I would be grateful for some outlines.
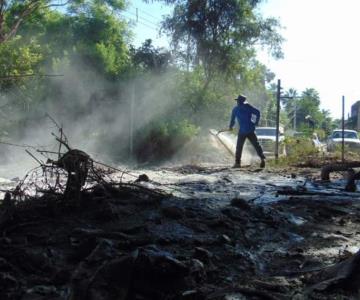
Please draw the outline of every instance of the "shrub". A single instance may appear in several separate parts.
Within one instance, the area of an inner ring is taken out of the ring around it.
[[[136,159],[140,162],[149,162],[154,163],[163,161],[169,159],[185,144],[193,138],[198,133],[199,129],[194,125],[185,119],[186,120],[162,122],[158,121],[150,123],[145,129],[138,133],[136,138],[137,142],[135,148],[135,153]]]
[[[287,164],[294,165],[301,163],[306,162],[309,158],[320,157],[320,153],[318,149],[314,146],[312,140],[306,137],[286,137],[285,142],[284,140],[287,155],[281,159],[283,164]]]

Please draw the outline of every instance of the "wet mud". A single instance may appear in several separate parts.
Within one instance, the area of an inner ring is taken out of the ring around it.
[[[83,190],[78,200],[68,199],[62,195],[47,194],[16,203],[2,203],[0,211],[0,299],[6,299],[167,299],[358,299],[360,283],[359,272],[360,214],[359,193],[344,192],[344,181],[341,177],[326,183],[319,181],[320,171],[315,169],[262,170],[255,167],[233,170],[224,165],[188,165],[179,167],[135,171],[130,174],[115,174],[113,180],[121,176],[122,184],[114,185],[105,182]]]

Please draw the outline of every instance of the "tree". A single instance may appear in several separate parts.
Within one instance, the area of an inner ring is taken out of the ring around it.
[[[284,93],[284,97],[281,98],[282,103],[284,107],[286,113],[288,117],[289,121],[292,121],[294,130],[297,130],[297,124],[298,118],[297,114],[298,106],[299,95],[297,90],[293,88],[290,88],[289,90]]]
[[[91,0],[64,0],[64,2],[56,0],[0,0],[0,43],[5,42],[14,37],[19,29],[20,25],[34,14],[42,10],[52,7],[58,7],[60,6],[67,7],[72,14],[87,11],[89,6],[88,4],[92,2]],[[114,11],[124,9],[126,3],[122,0],[96,0],[97,5],[110,7]]]
[[[111,2],[90,0],[92,1],[73,2],[68,4],[67,11],[55,11],[48,8],[44,8],[33,13],[18,31],[18,35],[20,35],[24,44],[29,43],[34,40],[41,44],[44,52],[44,61],[53,63],[55,61],[68,60],[70,64],[83,63],[83,67],[96,69],[99,75],[105,75],[109,77],[117,77],[122,76],[129,66],[129,55],[128,42],[130,34],[126,22],[113,13],[122,8],[124,4],[123,0],[114,1],[114,6],[110,6]]]
[[[132,61],[136,68],[140,69],[144,71],[152,71],[156,73],[163,72],[169,68],[171,60],[171,53],[167,50],[160,48],[155,48],[152,43],[152,39],[147,39],[142,45],[142,46],[136,49],[132,47],[130,50],[132,58]]]
[[[301,128],[301,131],[312,131],[313,129],[320,128],[323,118],[322,113],[320,109],[320,99],[319,94],[316,90],[312,88],[308,88],[302,92],[300,97],[297,103],[296,115],[297,119],[296,121],[299,128]]]
[[[114,83],[117,79],[126,77],[131,66],[128,45],[129,32],[125,21],[118,17],[114,13],[124,5],[124,1],[120,0],[113,1],[114,7],[110,6],[112,1],[93,1],[68,2],[66,10],[55,10],[51,7],[41,6],[26,17],[16,31],[16,35],[0,43],[0,76],[11,79],[0,80],[0,104],[9,121],[5,120],[0,125],[0,129],[6,127],[6,132],[11,127],[21,134],[21,127],[26,129],[26,122],[37,119],[47,110],[68,109],[69,118],[74,117],[79,117],[91,108],[90,99],[119,99],[118,95],[119,85]],[[14,8],[6,11],[6,24],[11,24],[11,19],[16,18],[17,14]],[[69,89],[64,88],[63,84],[69,84],[69,76],[75,78],[73,85],[74,91],[67,93]],[[44,76],[46,74],[62,74],[66,76],[56,78]],[[79,95],[82,89],[87,92]],[[100,89],[102,83],[104,88]]]
[[[276,57],[282,57],[281,47],[282,38],[277,32],[279,25],[278,21],[272,18],[264,19],[259,15],[255,13],[255,8],[262,1],[256,0],[231,0],[227,1],[199,0],[192,1],[188,0],[163,0],[161,1],[175,5],[173,15],[167,18],[163,23],[163,30],[172,35],[172,43],[174,48],[183,59],[187,65],[203,65],[207,81],[210,81],[216,72],[220,72],[235,76],[238,74],[242,66],[255,56],[254,46],[258,44],[269,47],[272,54]]]
[[[53,2],[50,0],[27,0],[23,1],[19,0],[0,0],[0,43],[6,42],[10,39],[15,36],[21,24],[35,12],[42,8],[54,6],[60,6],[65,5],[65,3]]]

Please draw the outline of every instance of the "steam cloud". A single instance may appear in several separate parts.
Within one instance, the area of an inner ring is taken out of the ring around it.
[[[21,119],[24,115],[33,113],[39,117],[34,121],[28,121],[26,128],[21,134],[10,133],[6,140],[16,144],[33,145],[35,149],[30,149],[39,159],[47,160],[34,150],[36,149],[58,152],[59,145],[51,133],[58,134],[58,129],[52,121],[46,115],[53,117],[63,129],[69,140],[70,146],[87,152],[95,159],[110,162],[108,153],[115,152],[122,153],[122,157],[118,157],[116,161],[126,161],[128,156],[131,126],[135,132],[144,128],[153,120],[161,116],[174,107],[177,101],[174,97],[174,88],[177,82],[177,74],[172,72],[150,77],[145,77],[117,84],[111,83],[80,63],[76,65],[66,65],[57,72],[65,76],[53,78],[49,83],[53,94],[42,101],[41,105],[30,103],[29,108],[13,112],[12,118]],[[1,159],[0,177],[10,178],[16,176],[22,177],[26,171],[39,165],[38,163],[26,153],[24,148],[4,145],[0,145],[2,155]],[[225,150],[214,146],[206,136],[205,141],[206,145],[199,145],[195,140],[182,150],[174,161],[178,163],[201,163],[204,158],[208,162],[215,161],[228,162],[233,160]],[[2,104],[13,100],[11,94],[6,94],[1,97]],[[250,162],[251,156],[244,151],[244,159]],[[104,143],[104,135],[109,143]],[[219,157],[216,151],[222,152]],[[200,143],[205,143],[203,138]],[[32,99],[33,103],[38,99]]]

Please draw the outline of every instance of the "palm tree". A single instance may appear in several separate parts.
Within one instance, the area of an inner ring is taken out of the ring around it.
[[[289,119],[292,120],[293,120],[293,130],[296,131],[297,117],[296,110],[297,112],[297,98],[299,98],[297,90],[293,88],[291,88],[286,92],[285,93],[285,97],[283,98],[283,102],[285,105],[285,110],[287,111]]]

